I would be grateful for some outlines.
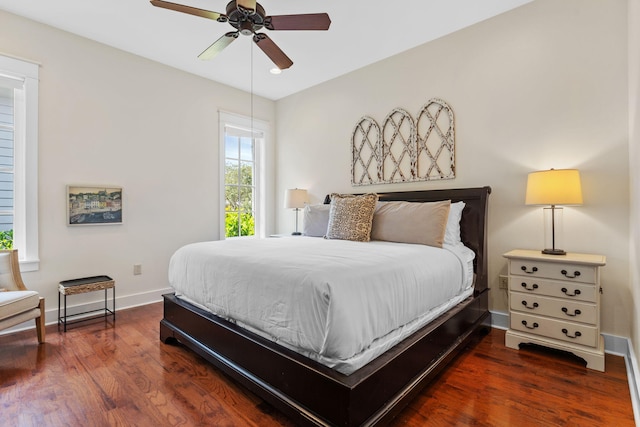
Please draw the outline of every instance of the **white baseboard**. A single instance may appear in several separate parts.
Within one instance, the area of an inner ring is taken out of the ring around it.
[[[121,296],[116,293],[116,312],[120,310],[149,304],[162,301],[162,295],[173,292],[173,288],[167,288],[129,295]],[[104,308],[104,299],[100,298],[100,300],[95,302],[76,304],[70,304],[73,298],[67,300],[67,309],[69,314],[85,312]],[[47,325],[57,324],[58,318],[58,312],[57,301],[52,304],[50,303],[46,306],[45,315]],[[1,331],[0,335],[7,334],[29,329],[35,329],[35,324],[32,320]],[[108,291],[108,308],[111,309],[111,291]]]
[[[630,339],[627,339],[627,353],[625,356],[626,367],[630,390],[632,404],[636,426],[640,426],[640,400],[638,392],[638,385],[640,382],[638,376],[640,372],[638,368],[637,359]]]
[[[162,301],[162,295],[168,293],[173,292],[173,288],[163,288],[165,289],[156,290],[140,293],[123,296],[116,295],[116,313],[118,310],[136,307]],[[104,298],[98,301],[89,303],[84,303],[73,305],[68,304],[67,308],[70,314],[94,310],[98,310],[104,308]],[[47,324],[57,324],[57,306],[46,310],[46,314]],[[108,308],[111,308],[111,299],[108,298]],[[110,293],[108,290],[108,297],[110,297]]]
[[[636,425],[640,427],[640,399],[638,391],[638,386],[640,383],[638,375],[640,374],[632,344],[631,339],[607,334],[603,334],[605,345],[605,352],[611,354],[624,357],[625,361],[633,411]],[[508,312],[491,311],[491,327],[499,329],[508,329],[509,321]]]
[[[505,330],[508,329],[509,319],[508,314],[504,312],[494,311],[490,311],[491,315],[491,325],[493,328]]]

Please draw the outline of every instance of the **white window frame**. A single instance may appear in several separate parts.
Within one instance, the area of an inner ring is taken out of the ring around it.
[[[19,250],[21,271],[35,271],[39,269],[38,222],[38,117],[39,64],[11,57],[0,55],[0,77],[17,80],[23,82],[23,90],[17,91],[14,103],[15,120],[14,141],[14,236],[13,247]]]
[[[265,197],[266,193],[265,189],[266,177],[265,159],[266,147],[268,143],[269,127],[268,122],[237,114],[223,111],[219,111],[219,120],[220,194],[220,240],[224,240],[226,235],[225,224],[225,205],[226,201],[225,196],[225,126],[234,127],[240,129],[251,131],[255,134],[261,134],[262,138],[257,138],[254,149],[255,171],[254,169],[255,189],[254,201],[255,207],[254,217],[255,225],[255,233],[253,237],[266,237],[266,202]]]

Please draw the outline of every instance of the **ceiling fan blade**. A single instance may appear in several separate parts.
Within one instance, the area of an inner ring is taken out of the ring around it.
[[[254,41],[258,46],[274,63],[279,69],[283,70],[290,67],[294,64],[289,57],[264,33],[256,33],[253,38]]]
[[[216,56],[224,49],[230,44],[238,38],[238,32],[229,32],[224,35],[217,40],[200,54],[198,58],[202,60],[210,60]]]
[[[313,14],[281,15],[265,17],[265,28],[272,30],[328,30],[331,23],[330,16],[326,13],[317,13]]]
[[[237,0],[236,3],[237,6],[244,9],[248,11],[255,12],[256,10],[256,0]]]
[[[188,6],[180,4],[173,3],[161,0],[151,0],[150,3],[154,6],[171,10],[178,11],[184,13],[189,14],[223,22],[227,21],[226,15],[219,13]]]

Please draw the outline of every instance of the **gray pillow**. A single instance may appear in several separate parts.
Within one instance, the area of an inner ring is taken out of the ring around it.
[[[303,212],[303,235],[314,237],[322,237],[326,234],[328,226],[330,210],[330,204],[322,204],[320,205],[306,205]]]

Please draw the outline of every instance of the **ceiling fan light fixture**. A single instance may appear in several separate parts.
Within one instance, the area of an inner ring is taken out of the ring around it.
[[[242,21],[238,27],[239,31],[242,35],[248,36],[253,34],[254,32],[252,23],[248,21]]]
[[[274,75],[278,75],[282,73],[282,71],[281,69],[277,67],[274,67],[270,69],[270,73]]]

